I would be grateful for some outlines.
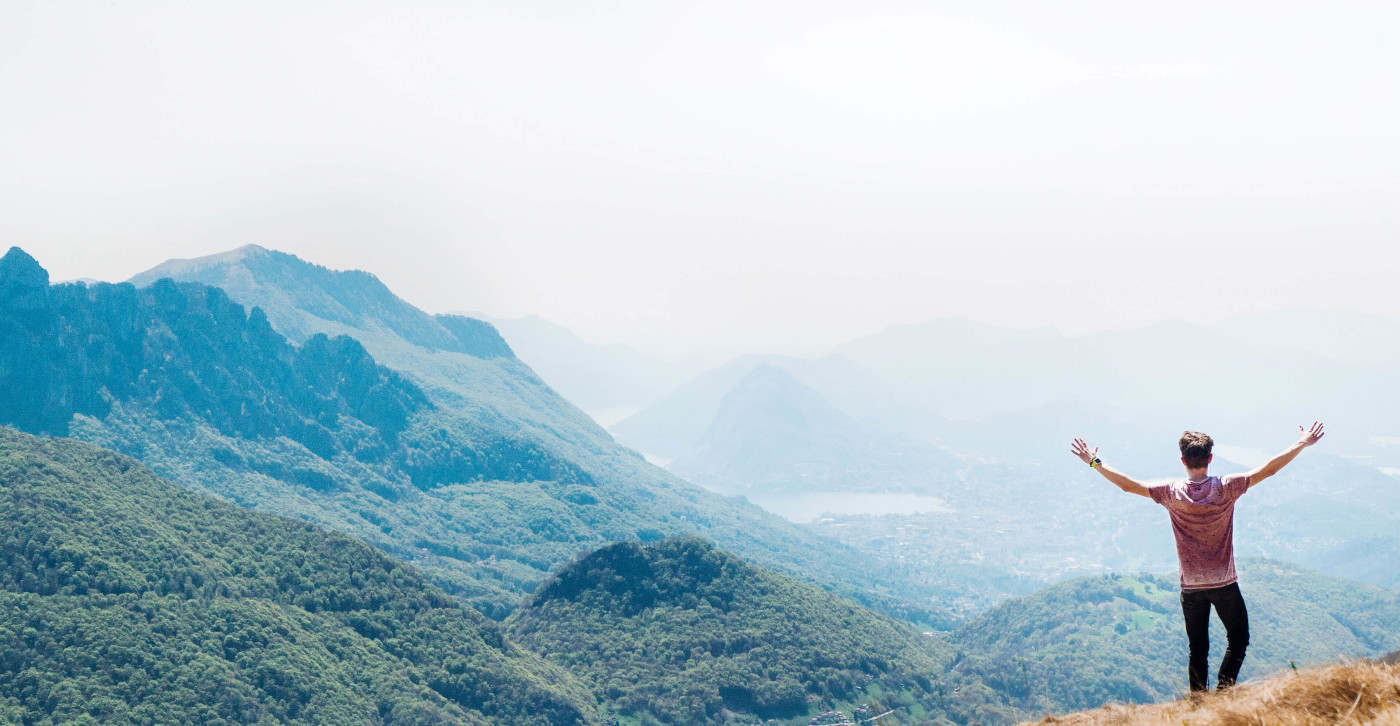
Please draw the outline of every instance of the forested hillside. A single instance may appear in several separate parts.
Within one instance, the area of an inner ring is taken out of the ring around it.
[[[1069,581],[1005,603],[959,626],[951,641],[962,657],[957,669],[994,689],[1012,704],[1030,713],[1055,713],[1096,707],[1108,701],[1142,703],[1172,698],[1185,691],[1187,649],[1177,587],[1165,577],[1115,575]],[[1240,582],[1250,613],[1251,642],[1240,678],[1247,679],[1296,666],[1333,662],[1337,657],[1377,656],[1400,648],[1400,592],[1337,578],[1274,561],[1247,560],[1240,563]],[[1225,641],[1221,624],[1212,619],[1212,664],[1218,665]]]
[[[926,634],[806,583],[765,570],[693,537],[608,545],[560,569],[501,628],[431,585],[414,570],[348,537],[307,524],[238,508],[164,482],[130,458],[67,439],[39,439],[0,426],[0,643],[0,714],[18,723],[98,722],[201,723],[589,723],[612,715],[629,724],[781,721],[800,724],[827,707],[900,721],[998,724],[1113,701],[1143,702],[1168,698],[1181,690],[1185,653],[1175,589],[1164,578],[1115,576],[1070,582],[998,606],[948,636]],[[1400,646],[1400,594],[1269,562],[1249,561],[1241,569],[1255,634],[1244,677],[1350,656],[1391,652]]]
[[[478,429],[539,442],[552,457],[584,472],[592,482],[542,481],[503,485],[457,481],[391,507],[370,500],[345,507],[340,501],[310,505],[302,494],[266,486],[252,502],[276,511],[308,515],[361,536],[412,561],[495,617],[501,617],[553,570],[586,550],[619,540],[697,534],[755,562],[814,582],[888,613],[946,627],[954,621],[928,580],[898,563],[881,564],[853,548],[803,530],[746,502],[720,497],[666,473],[619,445],[587,416],[546,386],[525,362],[495,349],[454,348],[446,336],[468,318],[429,315],[410,306],[368,273],[333,271],[285,254],[250,246],[215,257],[170,262],[134,280],[155,287],[163,276],[221,287],[237,302],[263,310],[273,328],[294,340],[311,340],[317,334],[351,334],[382,364],[404,375],[425,392],[437,415],[454,417]],[[157,469],[175,480],[196,487],[209,478],[196,450],[183,449]],[[102,431],[80,433],[102,441]],[[142,432],[160,428],[142,424]]]
[[[428,583],[417,572],[354,539],[291,520],[241,509],[168,483],[127,457],[67,439],[39,439],[0,426],[0,723],[275,724],[583,724],[597,721],[592,701],[567,674],[506,642],[495,625]]]
[[[434,405],[418,385],[379,365],[355,339],[314,335],[299,347],[288,343],[256,308],[249,313],[216,288],[167,280],[139,289],[129,285],[48,285],[45,270],[16,248],[0,259],[0,421],[31,432],[65,433],[135,457],[176,482],[245,505],[307,519],[353,534],[403,558],[418,560],[435,582],[494,616],[502,616],[553,562],[573,555],[577,520],[557,510],[577,502],[596,503],[593,477],[536,439],[506,427],[485,425]],[[597,540],[633,537],[640,526],[624,520]],[[498,554],[530,561],[536,575],[499,562]]]
[[[947,670],[954,654],[946,642],[807,584],[758,568],[697,538],[671,538],[654,544],[620,543],[595,551],[557,573],[506,623],[511,639],[575,673],[618,713],[644,723],[757,723],[768,718],[801,724],[821,711],[839,707],[849,714],[860,708],[867,717],[892,711],[884,723],[926,723],[947,718],[960,722],[999,722],[1012,718],[1012,712],[989,704],[995,696]]]

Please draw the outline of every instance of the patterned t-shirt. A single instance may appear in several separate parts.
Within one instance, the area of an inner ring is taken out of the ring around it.
[[[1208,589],[1228,585],[1237,581],[1233,552],[1233,518],[1235,502],[1250,487],[1248,474],[1236,474],[1223,477],[1212,477],[1199,481],[1177,480],[1153,484],[1148,488],[1152,498],[1169,511],[1178,553],[1182,590]]]

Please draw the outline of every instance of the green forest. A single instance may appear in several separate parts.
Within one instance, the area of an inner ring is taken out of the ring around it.
[[[0,701],[18,723],[347,723],[430,724],[434,723],[577,724],[595,721],[593,704],[565,673],[505,641],[498,627],[425,581],[415,570],[355,540],[306,524],[241,509],[169,484],[127,457],[70,440],[38,439],[0,426],[0,532],[4,564],[0,579]]]
[[[879,714],[893,709],[892,722],[913,723],[969,715],[950,700],[954,687],[944,677],[952,653],[946,642],[809,585],[754,567],[698,538],[686,537],[649,544],[621,543],[597,550],[558,572],[506,624],[513,640],[579,675],[611,709],[642,724],[801,721],[830,708],[866,705]]]

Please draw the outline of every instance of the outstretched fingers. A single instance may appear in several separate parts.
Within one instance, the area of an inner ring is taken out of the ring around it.
[[[1088,462],[1096,455],[1097,447],[1091,451],[1086,441],[1077,437],[1072,444],[1071,453],[1081,459]]]

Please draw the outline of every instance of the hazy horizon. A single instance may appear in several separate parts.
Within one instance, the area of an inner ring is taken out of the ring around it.
[[[12,2],[0,11],[0,89],[16,110],[0,119],[0,245],[24,247],[59,278],[125,279],[171,258],[200,257],[255,242],[333,268],[370,270],[408,301],[429,311],[474,310],[505,319],[537,314],[594,341],[672,355],[701,351],[808,353],[894,325],[950,316],[1017,328],[1055,327],[1068,334],[1135,328],[1169,319],[1205,324],[1238,314],[1296,308],[1400,314],[1397,219],[1400,101],[1385,92],[1400,49],[1381,29],[1394,27],[1400,9],[1386,4],[1319,6],[1180,4],[1169,7],[887,2],[852,7],[834,3],[711,4],[698,9],[615,3],[533,8],[477,3],[190,6],[150,3],[81,7]]]

